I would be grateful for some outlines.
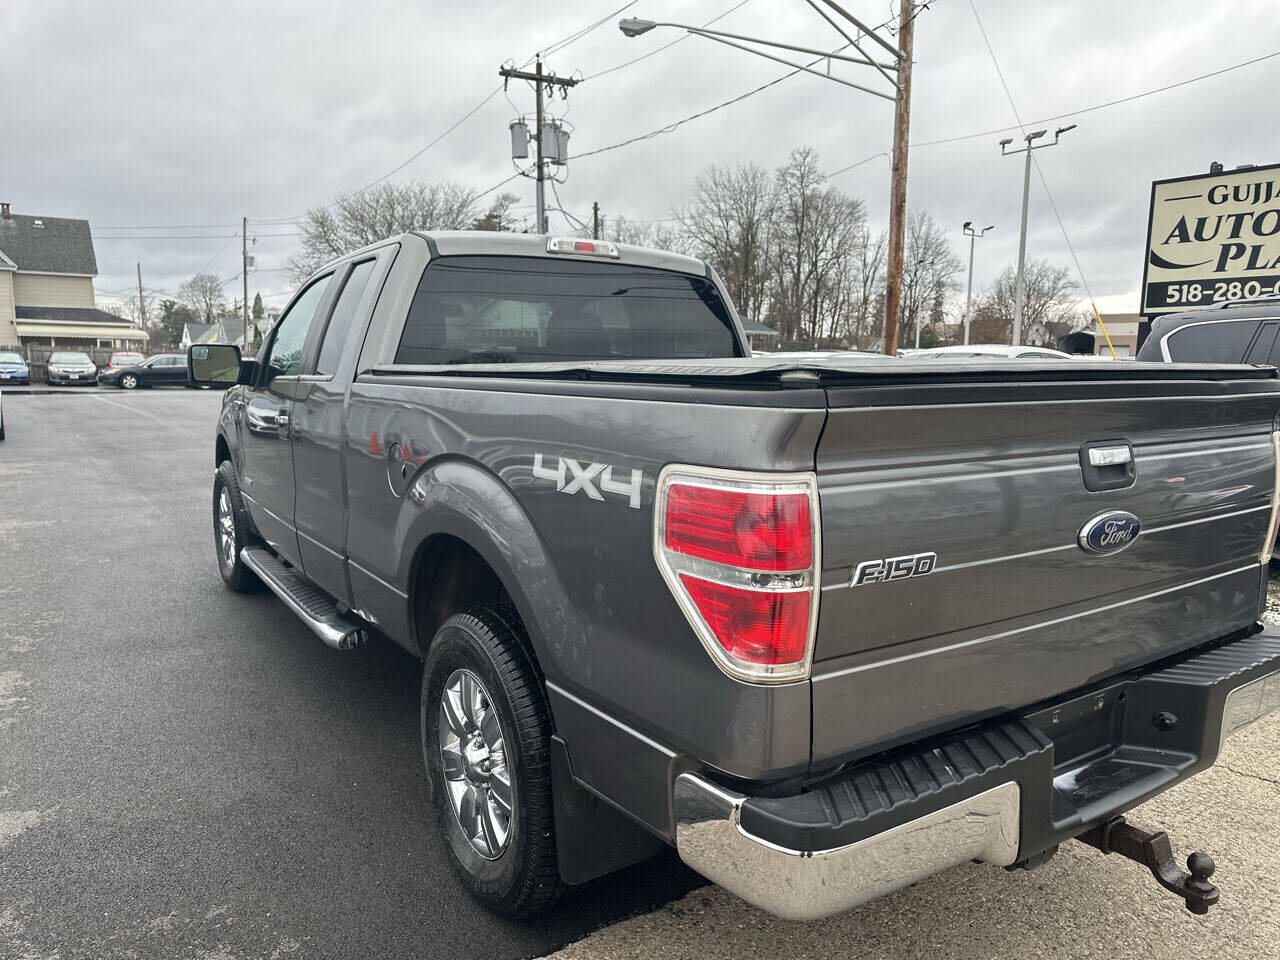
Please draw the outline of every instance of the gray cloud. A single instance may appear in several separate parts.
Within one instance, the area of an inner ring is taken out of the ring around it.
[[[541,6],[503,0],[480,3],[166,3],[143,0],[112,4],[52,1],[9,5],[0,86],[7,93],[0,195],[20,212],[89,217],[95,229],[103,293],[129,287],[140,259],[148,286],[168,290],[205,264],[224,277],[237,272],[239,216],[259,221],[286,218],[382,175],[424,146],[496,87],[500,62],[518,61],[621,5],[620,0]],[[1280,65],[1279,59],[1079,118],[1080,127],[1039,157],[1089,281],[1104,310],[1136,310],[1150,181],[1207,170],[1209,161],[1265,163],[1280,160],[1267,102]],[[1028,121],[1101,103],[1279,50],[1280,29],[1269,3],[1053,4],[975,0],[1022,116]],[[664,218],[685,199],[691,178],[709,162],[751,161],[775,167],[795,145],[812,144],[832,171],[889,148],[892,105],[815,77],[799,76],[670,134],[573,163],[559,196],[580,217],[598,200],[606,214]],[[555,110],[575,125],[572,149],[580,153],[660,127],[779,76],[784,68],[693,37],[638,64],[581,85]],[[930,141],[1011,125],[1013,116],[967,0],[937,0],[918,19],[912,141]],[[1021,179],[1020,161],[1000,157],[995,136],[915,148],[910,159],[910,202],[950,228],[969,218],[998,226],[979,246],[977,282],[984,285],[1016,255]],[[492,186],[510,173],[506,122],[533,107],[529,90],[513,84],[508,100],[500,95],[400,174]],[[833,35],[800,0],[752,0],[719,25],[732,31],[834,47]],[[590,75],[675,39],[670,30],[627,40],[609,23],[551,57],[551,69]],[[251,277],[251,292],[278,293],[287,287],[282,268],[293,244],[289,224],[255,223],[260,273]],[[889,162],[879,157],[834,179],[841,188],[866,199],[872,219],[884,221]],[[1070,263],[1061,234],[1034,174],[1029,253]],[[700,23],[732,6],[735,0],[640,0],[626,14]],[[875,24],[891,15],[886,0],[854,0],[850,8]],[[138,240],[137,233],[217,235],[201,240]],[[189,230],[122,231],[111,226],[213,225]],[[508,186],[531,204],[533,184],[519,179]]]

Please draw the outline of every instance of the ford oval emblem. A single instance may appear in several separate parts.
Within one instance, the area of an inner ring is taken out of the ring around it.
[[[1141,530],[1141,521],[1134,515],[1125,511],[1109,511],[1091,518],[1080,529],[1078,535],[1078,543],[1081,549],[1088,553],[1098,555],[1115,553],[1126,548],[1136,540]]]

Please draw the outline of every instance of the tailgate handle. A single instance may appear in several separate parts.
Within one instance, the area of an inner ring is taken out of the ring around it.
[[[1085,443],[1080,450],[1080,463],[1085,489],[1096,492],[1127,488],[1134,484],[1136,476],[1135,463],[1131,443],[1123,438]]]
[[[1128,464],[1133,460],[1132,452],[1126,444],[1121,446],[1093,447],[1088,450],[1089,464],[1094,467],[1099,467]]]

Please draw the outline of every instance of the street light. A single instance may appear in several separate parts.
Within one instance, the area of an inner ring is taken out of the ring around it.
[[[637,37],[660,26],[678,29],[721,43],[893,102],[895,109],[889,218],[889,236],[882,352],[895,355],[901,307],[905,229],[909,113],[914,20],[917,12],[915,0],[901,0],[897,47],[848,12],[837,0],[807,0],[808,4],[847,41],[841,50],[852,47],[860,56],[790,44],[688,25],[631,18],[619,20],[619,30],[628,37]],[[892,87],[891,94],[832,75],[831,66],[834,61],[873,67]],[[743,44],[752,44],[814,56],[826,61],[827,71],[823,72],[807,64],[790,60]],[[874,60],[861,45],[866,40],[874,41],[892,58],[888,61]]]
[[[1002,155],[1026,154],[1022,203],[1020,242],[1015,298],[1015,311],[1012,338],[1012,345],[1020,344],[1025,295],[1025,259],[1031,162],[1031,154],[1033,150],[1057,145],[1062,134],[1074,129],[1076,124],[1055,129],[1053,141],[1037,144],[1033,143],[1046,135],[1047,130],[1035,131],[1024,136],[1025,147],[1015,150],[1006,149],[1013,141],[1012,137],[999,141]]]
[[[637,18],[628,18],[620,21],[619,26],[622,33],[628,37],[636,37],[653,29],[660,24],[656,22]]]
[[[974,246],[976,239],[981,237],[988,231],[995,228],[994,225],[987,226],[978,231],[973,230],[972,221],[966,221],[963,225],[963,234],[971,239],[968,278],[968,282],[963,327],[963,343],[968,346],[970,337],[971,311],[971,303],[974,257]]]

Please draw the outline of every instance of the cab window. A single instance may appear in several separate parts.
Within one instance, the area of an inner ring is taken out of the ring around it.
[[[300,372],[302,353],[310,326],[332,278],[332,273],[316,279],[294,302],[278,322],[265,364],[267,383],[281,376],[294,376]]]
[[[354,265],[349,273],[334,307],[325,332],[315,370],[320,375],[331,376],[336,372],[339,361],[376,263],[376,259],[370,258]]]

